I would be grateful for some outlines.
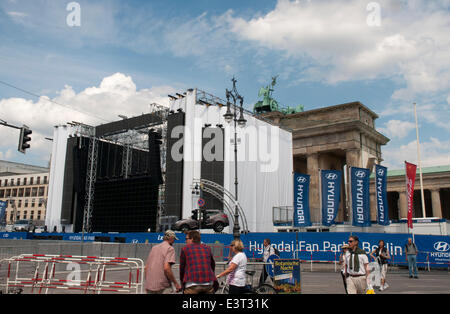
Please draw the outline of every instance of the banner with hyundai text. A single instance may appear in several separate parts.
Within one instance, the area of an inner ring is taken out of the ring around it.
[[[342,177],[342,172],[337,170],[321,170],[321,193],[322,215],[322,225],[326,226],[330,226],[334,224],[336,219],[339,207],[340,201],[340,196]]]
[[[390,224],[389,217],[389,213],[387,197],[387,168],[380,165],[375,165],[375,182],[376,190],[377,212],[377,221],[379,225],[383,225],[385,226]]]
[[[353,167],[350,168],[351,186],[351,191],[353,226],[364,227],[371,226],[370,215],[370,170],[368,169]]]
[[[309,193],[310,177],[311,176],[297,173],[294,173],[294,216],[293,221],[294,227],[304,227],[311,226],[310,216],[309,201]]]
[[[405,161],[406,171],[406,182],[407,202],[408,206],[407,207],[408,211],[407,214],[408,228],[412,229],[413,227],[413,207],[414,187],[417,168],[418,167],[414,164],[409,163]]]
[[[6,214],[7,202],[8,201],[0,201],[0,223],[2,223],[5,215]]]

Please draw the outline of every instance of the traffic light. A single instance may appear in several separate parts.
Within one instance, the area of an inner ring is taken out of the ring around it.
[[[30,144],[28,142],[32,141],[30,136],[32,133],[32,131],[27,127],[25,126],[21,128],[19,142],[18,151],[25,154],[26,149],[30,148]]]

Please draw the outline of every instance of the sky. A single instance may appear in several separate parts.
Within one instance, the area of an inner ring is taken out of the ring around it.
[[[198,0],[182,1],[174,0],[130,1],[108,0],[1,0],[0,5],[0,119],[16,126],[27,125],[33,130],[31,147],[25,155],[17,151],[19,131],[0,125],[0,160],[48,166],[52,145],[53,127],[73,121],[96,125],[121,119],[117,115],[135,116],[148,112],[150,103],[168,104],[168,94],[184,91],[189,88],[197,88],[225,99],[225,89],[232,87],[231,78],[236,76],[238,91],[243,95],[246,108],[252,111],[260,88],[269,84],[272,77],[279,75],[273,97],[284,106],[302,105],[308,110],[355,101],[359,101],[378,114],[376,129],[392,140],[382,150],[383,164],[391,169],[401,169],[405,160],[417,164],[417,145],[413,102],[417,104],[422,166],[450,165],[450,38],[450,0],[380,0],[376,1],[356,0]]]

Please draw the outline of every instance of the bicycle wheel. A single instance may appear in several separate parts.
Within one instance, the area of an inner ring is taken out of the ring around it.
[[[220,287],[218,291],[220,291],[220,294],[229,294],[229,286],[227,285],[222,286],[224,287]]]
[[[268,284],[262,284],[262,285],[257,288],[256,288],[255,292],[258,294],[277,294],[277,292],[274,287]]]

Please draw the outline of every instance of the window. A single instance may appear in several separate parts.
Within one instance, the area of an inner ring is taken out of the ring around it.
[[[32,199],[31,206],[31,207],[35,207],[35,199]]]
[[[18,178],[17,181],[17,185],[20,185],[20,178]]]
[[[22,207],[22,200],[18,200],[18,207]]]
[[[31,177],[30,178],[30,185],[34,184],[33,183],[33,179],[35,178]]]
[[[0,189],[0,198],[4,198],[5,192],[5,190],[4,189]]]
[[[24,178],[24,180],[23,185],[27,185],[27,178]]]
[[[10,197],[11,193],[11,189],[7,189],[6,192],[5,197]]]
[[[33,220],[34,218],[34,211],[31,211],[30,215],[30,219]]]
[[[17,189],[13,189],[12,192],[12,197],[17,197]]]
[[[37,195],[37,187],[33,187],[32,190],[31,195],[32,197],[36,197]]]
[[[24,205],[24,207],[28,207],[28,201],[26,198]]]
[[[11,179],[11,186],[14,186],[14,179]]]
[[[25,191],[25,197],[30,197],[31,188],[26,188]]]
[[[40,184],[40,177],[37,177],[37,181],[36,184]]]
[[[43,184],[47,184],[47,176],[44,176],[44,180]]]
[[[46,188],[42,186],[38,188],[40,189],[39,190],[38,195],[39,197],[44,196],[45,189]]]
[[[41,220],[41,211],[38,211],[37,218],[37,220]]]
[[[23,214],[23,219],[27,219],[27,211],[24,211]]]
[[[20,188],[18,192],[18,197],[23,197],[24,195],[24,188]]]

